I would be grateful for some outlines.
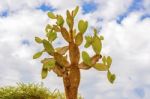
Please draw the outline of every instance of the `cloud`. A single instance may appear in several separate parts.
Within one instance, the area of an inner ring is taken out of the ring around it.
[[[97,17],[101,17],[105,19],[103,20],[107,20],[105,21],[110,20],[111,20],[115,18],[120,14],[126,11],[126,10],[130,5],[132,2],[132,0],[125,0],[127,1],[123,0],[116,0],[107,2],[104,0],[98,0],[100,1],[95,1],[97,2],[99,6],[98,5],[98,9],[95,13],[95,14]]]
[[[146,85],[149,85],[149,80],[145,80],[149,78],[146,77],[149,72],[149,61],[150,57],[149,53],[150,45],[148,44],[150,37],[149,35],[150,29],[148,28],[150,21],[149,19],[141,21],[140,20],[141,13],[131,13],[128,17],[123,20],[122,25],[118,24],[115,20],[109,22],[103,27],[102,32],[105,38],[104,43],[103,42],[104,47],[103,54],[112,56],[113,60],[112,71],[116,72],[117,78],[116,82],[114,85],[111,91],[110,87],[105,87],[108,86],[104,83],[99,83],[97,87],[101,91],[98,93],[103,93],[96,96],[101,97],[105,99],[110,99],[108,98],[113,97],[116,99],[133,99],[133,97],[137,99],[138,99],[142,98],[134,92],[132,90],[137,87],[141,86],[142,88]],[[142,96],[146,99],[148,99],[144,97],[145,96]],[[117,95],[120,94],[119,96]]]
[[[42,46],[35,43],[34,38],[35,36],[44,37],[44,29],[47,23],[55,23],[49,20],[46,14],[48,10],[53,10],[54,13],[62,13],[65,17],[65,9],[73,9],[77,5],[81,6],[78,16],[77,15],[75,25],[77,28],[77,23],[80,18],[89,21],[89,29],[86,34],[91,35],[92,31],[92,27],[96,27],[100,29],[100,34],[104,36],[103,47],[102,53],[107,56],[108,54],[113,58],[113,62],[112,66],[111,71],[116,74],[117,78],[113,85],[110,84],[107,79],[106,72],[99,72],[93,69],[86,71],[83,70],[81,74],[82,78],[81,80],[80,91],[81,95],[85,97],[85,99],[111,99],[109,98],[118,99],[149,99],[150,85],[150,78],[149,80],[150,70],[149,63],[150,57],[150,33],[150,27],[149,8],[148,4],[150,3],[149,0],[145,0],[139,5],[140,0],[113,0],[115,1],[98,0],[92,1],[94,0],[77,0],[73,1],[69,0],[56,0],[52,2],[51,0],[36,0],[38,1],[30,0],[18,0],[12,1],[8,0],[0,1],[0,21],[0,69],[1,67],[0,74],[0,85],[10,85],[14,84],[19,81],[28,82],[42,82],[48,87],[53,90],[57,88],[63,91],[63,84],[60,78],[57,78],[54,73],[49,73],[48,78],[44,80],[40,79],[41,67],[40,60],[32,60],[32,55],[36,52],[42,50]],[[88,8],[88,13],[84,13],[86,9],[82,6],[86,3],[93,3],[97,5],[97,8],[93,10],[93,8]],[[58,47],[67,43],[62,41],[62,38],[56,40],[55,45]],[[117,19],[120,15],[124,15],[127,11],[126,17],[120,20],[121,24],[117,23]],[[94,52],[91,49],[87,49],[91,56]],[[81,46],[81,50],[86,50]],[[139,10],[141,6],[142,4],[142,10]],[[43,55],[42,58],[43,58],[48,55]],[[60,35],[57,36],[61,37]]]
[[[121,24],[122,20],[126,17],[131,13],[135,11],[141,12],[144,11],[143,1],[141,0],[133,0],[129,7],[127,8],[126,12],[123,13],[117,17],[117,21],[120,25]]]
[[[134,91],[140,98],[143,98],[145,96],[145,92],[144,89],[140,88],[135,88]]]
[[[21,76],[22,71],[29,71],[31,67],[27,68],[26,67],[30,66],[34,66],[29,63],[31,60],[33,51],[31,50],[35,49],[31,46],[26,46],[26,44],[34,45],[33,44],[33,36],[40,32],[42,29],[41,30],[37,28],[43,27],[42,26],[43,20],[41,24],[39,19],[39,22],[38,19],[40,16],[42,20],[42,18],[44,14],[39,14],[43,12],[34,12],[36,15],[33,14],[33,11],[29,11],[25,10],[23,11],[14,13],[9,16],[5,18],[0,18],[0,27],[1,25],[0,34],[0,38],[1,36],[0,43],[1,48],[0,50],[0,54],[2,58],[0,59],[1,63],[0,62],[0,67],[4,69],[1,74],[2,77],[9,76],[10,79],[16,79],[14,78],[18,76],[14,76],[10,74],[12,73],[7,70],[16,71],[18,75],[19,76]],[[23,72],[24,76],[26,76],[26,73],[28,72]],[[31,75],[28,77],[30,78]],[[7,74],[7,75],[5,74],[6,72]],[[19,78],[18,81],[20,81]],[[30,73],[31,74],[31,70]],[[44,18],[43,19],[44,21]],[[32,26],[34,27],[31,27]],[[8,80],[9,82],[9,79]],[[2,83],[2,80],[1,81]]]

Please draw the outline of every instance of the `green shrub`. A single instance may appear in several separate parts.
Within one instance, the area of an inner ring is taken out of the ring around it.
[[[55,90],[52,92],[48,91],[50,90],[48,89],[41,84],[30,84],[18,83],[17,86],[12,86],[0,87],[0,99],[66,99],[64,93],[60,93],[59,90]],[[80,99],[84,99],[81,97],[77,98]]]

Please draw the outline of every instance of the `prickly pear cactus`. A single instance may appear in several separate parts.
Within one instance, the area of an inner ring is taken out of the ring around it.
[[[44,58],[41,62],[43,64],[41,74],[42,79],[44,79],[47,77],[48,73],[52,71],[58,75],[58,77],[62,77],[63,79],[65,89],[66,97],[68,99],[77,99],[78,87],[79,87],[80,79],[80,71],[81,69],[88,70],[91,68],[93,68],[99,71],[106,71],[107,73],[107,77],[110,83],[113,83],[115,79],[115,74],[112,74],[109,69],[110,69],[112,61],[112,59],[110,56],[106,57],[101,54],[102,46],[102,40],[104,40],[103,36],[99,36],[96,29],[93,29],[93,35],[89,36],[84,35],[88,27],[88,22],[84,20],[80,20],[78,23],[78,30],[74,28],[74,19],[77,14],[79,8],[78,6],[72,11],[67,10],[66,13],[66,20],[60,15],[54,14],[53,12],[49,12],[47,13],[48,17],[52,20],[56,20],[56,24],[52,25],[48,24],[45,29],[47,39],[43,39],[39,37],[35,37],[35,41],[40,44],[43,45],[44,48],[40,51],[35,54],[34,53],[33,59],[37,59],[38,58],[44,53],[48,53],[49,57],[48,58]],[[95,53],[93,56],[89,56],[88,52],[84,51],[83,50],[81,56],[83,61],[79,64],[80,57],[80,53],[79,46],[83,43],[83,39],[87,40],[84,46],[86,48],[92,47],[92,48]],[[65,46],[60,47],[56,48],[53,46],[53,42],[57,39],[57,35],[60,33],[64,39],[64,40],[69,43]],[[69,27],[68,31],[67,29],[64,25],[65,21]],[[68,58],[66,57],[69,56]]]

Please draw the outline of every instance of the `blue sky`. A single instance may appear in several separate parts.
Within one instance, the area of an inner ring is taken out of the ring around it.
[[[90,13],[95,11],[96,9],[97,11],[97,7],[98,5],[96,3],[92,2],[84,2],[82,6],[84,14]]]
[[[36,8],[39,10],[42,10],[44,12],[49,11],[53,11],[55,9],[50,6],[45,4],[42,4]]]
[[[141,0],[133,0],[131,4],[129,6],[126,11],[117,17],[117,21],[120,25],[121,24],[122,20],[126,17],[131,13],[135,11],[143,11],[144,9],[143,2],[145,1]],[[146,12],[146,14],[147,14],[147,13]]]
[[[82,77],[81,84],[79,90],[82,96],[86,99],[127,99],[149,99],[150,95],[150,81],[149,77],[150,73],[150,43],[150,27],[150,0],[109,0],[111,1],[103,0],[73,0],[75,1],[67,0],[54,0],[56,1],[48,0],[37,1],[31,0],[19,0],[14,2],[7,0],[1,0],[0,3],[0,69],[1,67],[0,74],[0,85],[14,85],[18,82],[24,82],[26,83],[31,82],[40,83],[44,83],[44,85],[52,90],[56,88],[63,91],[63,85],[61,79],[57,77],[54,73],[49,73],[47,79],[43,80],[40,77],[41,67],[40,60],[33,60],[32,55],[36,52],[42,50],[42,46],[35,43],[34,38],[36,36],[45,37],[44,29],[47,23],[54,24],[54,21],[49,19],[46,12],[51,11],[55,13],[62,13],[65,17],[65,11],[68,9],[74,9],[76,5],[80,6],[80,10],[76,18],[75,24],[77,24],[78,20],[83,19],[89,21],[89,28],[85,34],[92,35],[92,27],[100,28],[100,34],[104,36],[103,47],[101,54],[108,56],[109,54],[113,60],[111,71],[116,74],[117,78],[113,85],[109,83],[107,79],[106,72],[99,72],[92,69],[88,71],[82,71]],[[57,46],[62,46],[66,43],[63,38],[58,38],[54,44]],[[90,49],[85,49],[82,45],[79,49],[88,51],[91,56],[93,55],[93,51]],[[47,55],[43,55],[41,59],[45,57]]]

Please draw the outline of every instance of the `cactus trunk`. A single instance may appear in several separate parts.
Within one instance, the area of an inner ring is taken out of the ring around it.
[[[63,78],[64,85],[66,97],[66,99],[77,99],[78,94],[78,90],[80,79],[80,72],[78,68],[73,68],[70,70],[70,74],[69,74],[64,77]]]
[[[78,91],[78,89],[80,81],[80,69],[78,67],[80,56],[79,49],[77,45],[75,43],[74,45],[73,39],[71,43],[69,43],[69,53],[71,65],[70,66],[70,70],[68,70],[68,71],[63,78],[64,85],[66,97],[66,99],[77,99]]]

